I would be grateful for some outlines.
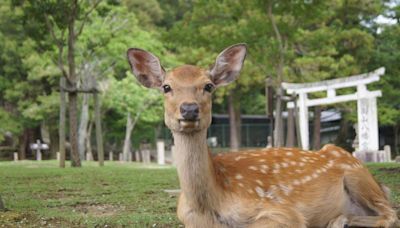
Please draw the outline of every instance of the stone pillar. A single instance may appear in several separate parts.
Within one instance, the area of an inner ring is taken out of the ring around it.
[[[386,157],[385,162],[390,162],[391,160],[391,147],[389,145],[385,145],[384,147],[385,159]]]
[[[157,143],[157,163],[160,165],[165,165],[165,144],[163,140],[158,140]]]
[[[89,161],[93,161],[93,157],[91,153],[86,153],[86,160]]]
[[[128,162],[132,162],[132,159],[133,155],[132,157],[132,152],[128,152]]]
[[[56,152],[56,157],[57,161],[60,161],[61,154],[59,153],[61,152]]]
[[[357,88],[358,101],[357,99],[358,129],[359,151],[363,152],[370,151],[378,151],[379,147],[378,125],[377,112],[377,108],[376,97],[364,98],[368,92],[365,85],[359,85]]]
[[[13,158],[15,162],[19,160],[18,157],[18,153],[16,152],[13,153]]]
[[[109,154],[109,161],[113,161],[113,151],[110,151]]]
[[[298,101],[298,105],[299,113],[298,111],[299,117],[300,133],[301,141],[301,145],[302,149],[307,150],[309,149],[309,132],[308,113],[307,98],[307,94],[305,93],[301,93],[300,92]]]
[[[140,162],[141,161],[140,157],[141,159],[140,154],[140,153],[137,149],[135,152],[135,160],[136,162]]]

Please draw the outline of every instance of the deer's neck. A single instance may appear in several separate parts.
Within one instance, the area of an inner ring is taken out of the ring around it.
[[[206,131],[203,131],[190,134],[174,133],[175,153],[174,157],[175,157],[177,168],[181,189],[191,207],[201,210],[213,209],[218,206],[220,190],[218,186],[217,186],[215,173],[213,165],[206,141]]]

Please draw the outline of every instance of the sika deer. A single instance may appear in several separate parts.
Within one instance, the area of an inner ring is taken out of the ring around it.
[[[293,148],[275,148],[243,151],[235,153],[221,154],[215,157],[211,157],[206,141],[207,129],[211,122],[211,96],[215,88],[228,84],[237,78],[242,67],[246,54],[246,45],[238,44],[225,49],[217,58],[214,66],[209,70],[190,65],[180,66],[166,73],[160,64],[159,59],[149,52],[135,48],[129,49],[127,54],[133,72],[140,83],[149,88],[158,88],[164,93],[165,123],[172,131],[176,148],[176,164],[182,192],[178,204],[178,217],[186,227],[196,227],[200,228],[215,227],[326,227],[332,228],[348,226],[378,227],[392,227],[397,219],[396,213],[391,207],[384,192],[368,171],[358,160],[342,149],[333,145],[327,145],[318,152],[304,151]]]

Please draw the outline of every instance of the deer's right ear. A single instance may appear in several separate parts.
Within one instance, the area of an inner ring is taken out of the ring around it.
[[[135,48],[130,48],[127,52],[127,56],[133,73],[141,84],[149,88],[159,87],[161,86],[165,76],[165,71],[161,65],[159,60],[156,56],[151,53],[141,49]]]

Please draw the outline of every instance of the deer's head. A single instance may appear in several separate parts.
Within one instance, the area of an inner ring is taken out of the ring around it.
[[[246,54],[246,44],[237,44],[227,48],[219,54],[213,66],[209,70],[190,65],[184,65],[167,72],[162,67],[158,58],[151,53],[141,49],[133,48],[129,49],[127,53],[128,59],[134,74],[140,83],[146,87],[151,88],[158,88],[164,93],[165,119],[165,123],[172,131],[188,133],[203,130],[208,128],[211,122],[211,95],[215,88],[228,84],[237,78],[242,67]]]

